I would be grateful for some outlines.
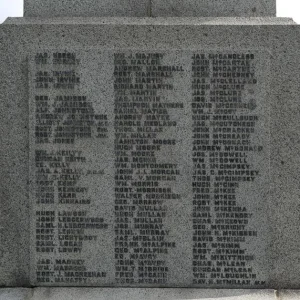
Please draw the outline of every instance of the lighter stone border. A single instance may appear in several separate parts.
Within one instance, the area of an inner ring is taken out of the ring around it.
[[[196,300],[200,299],[211,300],[215,299],[218,300],[295,300],[300,299],[300,290],[276,290],[268,289],[264,290],[240,289],[211,289],[171,288],[97,288],[27,288],[0,288],[0,300],[86,300],[155,300],[159,299],[166,300]]]

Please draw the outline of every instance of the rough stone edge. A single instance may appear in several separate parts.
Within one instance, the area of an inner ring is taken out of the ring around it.
[[[217,289],[198,289],[154,288],[70,288],[0,288],[0,300],[41,300],[45,299],[52,300],[71,300],[115,300],[119,299],[126,300],[138,300],[142,299],[144,300],[157,299],[162,296],[164,300],[194,299],[192,300],[205,299],[238,300],[295,300],[300,299],[300,290],[267,290]],[[186,298],[187,296],[194,298]]]
[[[182,18],[171,17],[163,18],[134,18],[124,17],[120,18],[116,17],[68,17],[46,18],[39,17],[31,18],[27,17],[15,18],[8,17],[4,22],[3,25],[12,25],[57,24],[71,24],[69,25],[83,24],[124,25],[196,25],[238,25],[236,26],[245,25],[296,25],[297,23],[291,18],[267,17],[224,17]]]
[[[0,150],[0,163],[1,167],[0,178],[0,287],[26,287],[30,286],[28,273],[29,267],[29,220],[28,183],[28,149],[29,145],[28,140],[28,106],[25,100],[28,94],[27,86],[28,74],[27,62],[19,55],[10,55],[20,49],[15,45],[18,41],[10,43],[11,39],[8,36],[4,26],[0,26],[0,118],[0,137],[1,141]]]
[[[69,299],[76,300],[115,300],[119,299],[126,300],[142,300],[158,299],[162,295],[164,300],[178,299],[184,299],[188,296],[194,298],[188,298],[193,300],[202,299],[206,299],[237,300],[241,299],[246,300],[295,300],[300,299],[300,290],[255,290],[215,289],[197,289],[151,288],[147,289],[139,288],[4,288],[0,289],[0,300],[41,300],[45,299],[52,300],[71,300]]]
[[[202,299],[213,300],[211,299],[230,300],[293,300],[300,299],[300,290],[290,290],[252,289],[209,289],[179,288],[31,288],[4,288],[0,290],[0,300],[71,300],[122,300],[151,300],[162,299],[167,300],[194,299],[192,300]]]

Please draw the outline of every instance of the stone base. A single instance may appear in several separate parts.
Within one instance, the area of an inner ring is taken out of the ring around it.
[[[4,288],[0,290],[0,300],[61,300],[154,300],[158,299],[165,300],[184,300],[191,300],[204,299],[209,300],[213,299],[228,300],[293,300],[300,299],[300,290],[282,290],[278,291],[269,289],[265,290],[219,289],[210,289],[166,288],[31,288]]]
[[[217,17],[224,16],[222,17],[243,16],[247,17],[264,16],[275,16],[276,12],[276,0],[213,0],[187,0],[183,1],[157,0],[103,0],[99,1],[95,0],[81,0],[83,1],[71,0],[64,1],[58,0],[24,0],[24,15],[27,17],[90,17],[94,16],[101,17],[148,17],[166,17],[170,16],[177,17]]]

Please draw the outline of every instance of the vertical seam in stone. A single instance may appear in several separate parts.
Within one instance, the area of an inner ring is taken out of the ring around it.
[[[151,17],[152,17],[152,0],[149,0],[148,11],[148,16]]]

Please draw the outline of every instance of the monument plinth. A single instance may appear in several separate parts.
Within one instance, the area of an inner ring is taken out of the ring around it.
[[[299,112],[298,108],[300,45],[299,27],[290,19],[274,18],[275,3],[271,1],[211,1],[179,2],[164,1],[107,3],[92,1],[41,2],[26,0],[25,5],[25,18],[8,19],[0,28],[0,117],[1,139],[0,285],[14,287],[39,287],[31,298],[38,299],[42,293],[48,299],[71,297],[80,290],[86,298],[108,299],[114,295],[114,290],[83,290],[82,287],[119,287],[146,288],[139,290],[128,290],[127,298],[157,299],[160,291],[148,288],[190,288],[166,291],[161,296],[170,299],[193,297],[217,298],[220,293],[201,289],[237,289],[231,292],[221,291],[221,295],[247,299],[270,298],[274,289],[299,289],[299,199],[298,168]],[[79,287],[73,290],[54,290],[53,287]]]

